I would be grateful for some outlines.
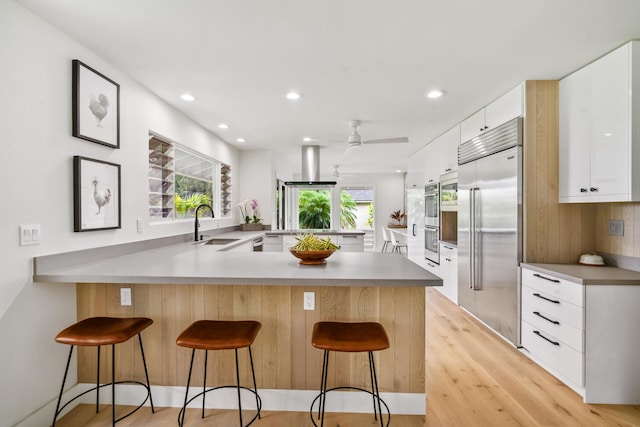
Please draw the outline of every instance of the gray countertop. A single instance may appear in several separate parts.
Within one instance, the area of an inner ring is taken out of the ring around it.
[[[33,280],[39,282],[66,283],[126,283],[211,284],[349,286],[442,286],[442,280],[398,254],[370,252],[358,253],[335,252],[327,261],[326,265],[314,266],[299,265],[297,259],[287,252],[283,253],[224,251],[229,248],[184,242],[101,259],[87,260],[78,266],[35,259]],[[229,232],[215,236],[222,238],[241,238],[234,246],[259,236],[265,231],[257,233]],[[64,258],[64,253],[55,256]],[[77,252],[72,255],[78,258]]]
[[[366,233],[361,230],[332,230],[325,229],[321,230],[271,230],[263,232],[267,235],[295,235],[308,233],[312,233],[316,235],[363,235]]]
[[[576,264],[554,264],[532,263],[522,263],[521,266],[542,273],[551,274],[559,278],[583,285],[640,285],[640,272],[608,266],[591,266]]]

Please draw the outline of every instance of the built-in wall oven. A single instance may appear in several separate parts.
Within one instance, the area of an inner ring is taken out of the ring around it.
[[[439,264],[439,250],[440,228],[440,220],[439,195],[440,189],[439,182],[435,184],[430,184],[425,187],[425,243],[424,241],[425,258],[435,263]]]

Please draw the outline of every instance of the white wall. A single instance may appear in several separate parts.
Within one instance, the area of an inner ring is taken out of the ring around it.
[[[238,192],[240,201],[256,199],[258,202],[259,217],[263,219],[263,224],[275,224],[274,214],[275,194],[275,174],[273,169],[271,152],[263,150],[257,150],[253,151],[245,151],[241,152],[240,163],[240,172],[238,175]],[[237,218],[237,222],[244,222],[239,212],[238,206],[234,205],[233,210]]]
[[[191,232],[193,223],[188,221],[167,225],[146,224],[142,233],[136,232],[136,218],[148,218],[147,140],[149,129],[182,143],[230,165],[233,171],[239,171],[239,152],[189,120],[110,64],[11,0],[0,0],[0,135],[3,160],[0,175],[3,188],[0,215],[0,353],[0,426],[14,425],[57,397],[69,347],[54,342],[55,333],[76,320],[74,285],[32,283],[32,258],[36,256]],[[121,130],[121,149],[117,150],[71,137],[71,59],[79,59],[120,84]],[[80,155],[120,164],[122,169],[122,229],[73,233],[72,155]],[[41,224],[42,245],[18,247],[18,228],[19,224]],[[203,228],[231,225],[234,219],[203,220]],[[237,204],[238,196],[234,194],[233,205]]]

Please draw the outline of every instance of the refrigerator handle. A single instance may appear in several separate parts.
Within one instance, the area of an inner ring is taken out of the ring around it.
[[[416,224],[414,224],[416,223],[412,224],[412,236],[414,236],[415,238],[416,234]]]
[[[477,214],[477,194],[480,189],[476,187],[472,189],[471,197],[472,215],[472,243],[471,258],[472,272],[471,289],[476,290],[480,289],[478,282],[478,237]]]
[[[469,207],[469,268],[469,288],[474,289],[474,254],[475,222],[475,208],[474,189],[470,187],[469,192],[469,198],[470,202]]]

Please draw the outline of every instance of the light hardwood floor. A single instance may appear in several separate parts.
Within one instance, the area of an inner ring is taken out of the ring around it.
[[[583,403],[581,397],[520,353],[433,289],[427,289],[426,314],[426,382],[427,404],[426,416],[392,416],[390,425],[403,427],[424,426],[432,427],[443,426],[479,427],[528,426],[640,426],[640,405],[588,405]],[[160,408],[153,416],[149,408],[144,408],[117,425],[122,426],[176,426],[178,408]],[[80,405],[56,424],[60,426],[110,426],[110,412],[106,406],[97,416],[90,405]],[[254,426],[311,426],[308,412],[264,412],[261,420],[254,422]],[[199,409],[189,409],[186,425],[237,426],[237,411],[208,411],[206,419],[201,419]],[[324,421],[327,427],[376,425],[371,414],[328,414]]]

